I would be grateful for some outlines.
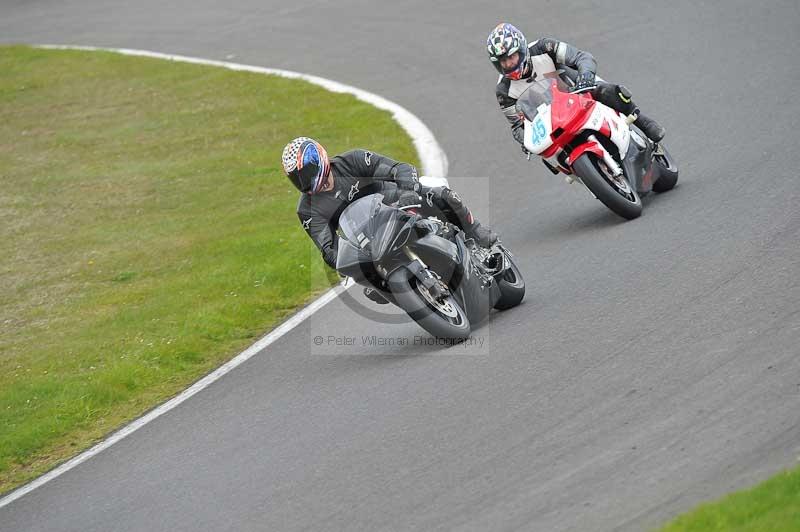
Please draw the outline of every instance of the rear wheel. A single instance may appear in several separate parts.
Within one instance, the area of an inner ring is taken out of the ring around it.
[[[604,162],[598,159],[594,154],[584,153],[573,163],[572,167],[574,172],[597,198],[611,210],[617,214],[627,219],[633,219],[639,217],[642,212],[641,200],[637,193],[624,176],[614,176],[606,166]]]
[[[520,271],[512,259],[506,253],[505,257],[509,264],[508,268],[501,274],[495,277],[501,292],[501,297],[493,307],[499,310],[505,310],[519,305],[525,294],[525,283]]]
[[[659,150],[654,156],[654,162],[657,166],[659,174],[659,178],[655,182],[652,187],[654,192],[665,192],[672,189],[676,185],[678,178],[678,169],[677,164],[663,145],[659,145]]]
[[[441,338],[462,339],[468,337],[471,331],[471,326],[465,312],[456,300],[451,296],[437,300],[418,280],[406,270],[400,269],[390,276],[389,283],[396,302],[409,316],[423,328],[434,336]]]

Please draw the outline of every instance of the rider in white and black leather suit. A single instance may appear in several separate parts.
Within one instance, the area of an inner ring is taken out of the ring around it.
[[[384,195],[384,202],[388,204],[399,200],[407,204],[420,203],[427,208],[440,212],[452,223],[460,227],[481,246],[489,247],[499,238],[492,230],[477,221],[456,192],[446,187],[426,187],[420,184],[415,166],[397,161],[383,155],[363,149],[354,149],[329,159],[323,146],[311,138],[299,137],[287,144],[283,151],[282,158],[283,169],[295,187],[302,193],[297,206],[297,213],[303,227],[321,252],[324,260],[331,268],[335,268],[337,253],[337,238],[336,231],[340,215],[350,203],[369,194],[380,193]]]
[[[658,142],[665,136],[665,129],[654,120],[642,114],[632,100],[631,94],[625,86],[605,82],[596,77],[597,63],[590,53],[578,49],[572,45],[552,38],[542,38],[528,45],[524,35],[510,23],[500,23],[490,34],[487,40],[487,48],[491,62],[500,74],[496,89],[496,97],[502,111],[510,123],[514,139],[523,144],[524,122],[517,113],[515,104],[530,82],[545,74],[564,69],[564,75],[575,83],[574,92],[590,91],[595,100],[627,115],[638,115],[634,123],[652,142]]]

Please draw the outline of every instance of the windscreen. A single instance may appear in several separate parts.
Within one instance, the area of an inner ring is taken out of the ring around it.
[[[517,99],[516,107],[518,112],[522,112],[528,121],[533,121],[542,109],[542,104],[550,105],[553,101],[553,91],[566,92],[570,92],[565,83],[559,77],[545,77],[531,83],[524,93]]]
[[[383,208],[383,195],[379,194],[372,194],[359,199],[348,206],[341,214],[339,220],[339,227],[344,237],[354,245],[360,247],[365,238],[371,240],[372,235],[369,234],[369,221]]]

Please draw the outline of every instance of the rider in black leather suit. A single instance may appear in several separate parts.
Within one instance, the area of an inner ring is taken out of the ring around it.
[[[319,249],[325,261],[331,268],[335,268],[337,253],[337,234],[339,216],[350,203],[364,196],[375,193],[382,193],[386,204],[398,201],[404,193],[403,201],[408,202],[409,193],[425,207],[438,210],[452,223],[460,227],[481,246],[489,247],[499,238],[492,230],[478,222],[456,192],[446,187],[426,187],[420,184],[415,167],[410,164],[396,161],[386,156],[363,149],[353,149],[329,159],[323,146],[316,141],[306,137],[298,137],[285,146],[282,156],[283,169],[292,183],[302,194],[297,205],[297,213],[303,227]],[[377,301],[368,293],[368,297]]]

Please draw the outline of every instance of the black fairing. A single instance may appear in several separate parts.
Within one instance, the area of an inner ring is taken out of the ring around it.
[[[455,243],[433,234],[425,235],[409,245],[422,259],[430,269],[437,272],[448,285],[454,296],[462,306],[467,314],[470,322],[476,323],[484,319],[489,313],[501,295],[500,290],[496,282],[485,283],[484,279],[475,272],[476,268],[473,264],[473,259],[464,240],[463,233],[458,233],[455,237]]]
[[[622,163],[625,174],[629,182],[642,197],[651,191],[654,179],[653,155],[653,146],[651,142],[643,139],[640,141],[646,146],[642,147],[633,136],[636,132],[631,131],[632,138],[631,138],[626,156]]]
[[[451,241],[434,234],[427,234],[409,244],[409,248],[416,252],[430,268],[437,272],[447,284],[455,276],[460,278],[462,267],[457,246]]]
[[[346,276],[353,278],[355,282],[359,283],[365,280],[371,274],[377,275],[374,265],[369,255],[353,245],[348,240],[341,238],[338,244],[337,267],[337,271]]]
[[[390,267],[398,252],[414,234],[413,226],[416,218],[410,214],[382,203],[383,198],[382,194],[372,194],[355,201],[346,208],[340,216],[339,223],[342,236],[339,240],[336,267],[337,271],[352,278],[358,282],[375,278],[377,274],[376,264]]]
[[[459,259],[458,269],[462,274],[460,279],[454,279],[450,286],[451,290],[456,298],[461,303],[471,323],[478,323],[487,317],[494,306],[501,296],[499,286],[493,280],[485,285],[483,278],[476,273],[477,268],[473,263],[472,257],[464,240],[463,233],[458,233],[455,238]]]
[[[393,207],[381,204],[383,197],[377,193],[357,200],[347,207],[340,217],[340,228],[343,234],[338,243],[337,271],[363,285],[376,286],[381,278],[380,269],[388,279],[399,267],[413,272],[419,265],[410,259],[402,249],[406,246],[418,256],[430,270],[436,272],[449,287],[453,295],[462,306],[471,322],[476,323],[484,319],[502,295],[497,283],[490,279],[486,280],[478,273],[461,231],[455,234],[454,242],[427,230],[420,231],[416,225],[417,217]]]

